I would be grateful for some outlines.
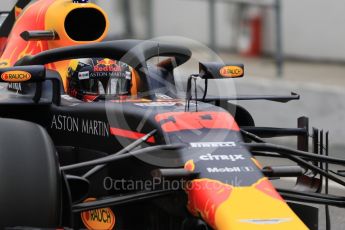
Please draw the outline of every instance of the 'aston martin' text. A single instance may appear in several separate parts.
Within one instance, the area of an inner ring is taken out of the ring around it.
[[[97,120],[92,120],[86,119],[63,115],[54,115],[52,119],[51,126],[50,128],[56,130],[69,132],[80,133],[91,135],[107,137],[109,136],[109,125],[105,122]]]

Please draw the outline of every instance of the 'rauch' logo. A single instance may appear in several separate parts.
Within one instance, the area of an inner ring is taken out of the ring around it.
[[[31,79],[31,74],[25,71],[7,71],[1,75],[1,79],[6,82],[23,82],[27,81]]]
[[[220,75],[224,77],[234,78],[238,77],[242,77],[244,73],[243,67],[242,69],[240,66],[226,66],[220,69]]]
[[[81,217],[84,224],[88,229],[100,229],[109,230],[113,229],[113,228],[115,224],[115,216],[111,209],[109,208],[102,208],[100,209],[91,210],[84,212],[81,213]],[[91,198],[86,201],[93,201],[96,200]]]

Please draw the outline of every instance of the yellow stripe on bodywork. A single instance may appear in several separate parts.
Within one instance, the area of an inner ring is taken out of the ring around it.
[[[215,218],[215,225],[217,230],[248,230],[252,229],[259,230],[285,230],[303,230],[308,229],[304,224],[282,199],[270,195],[269,187],[266,193],[256,188],[259,182],[265,182],[266,178],[264,178],[252,186],[248,187],[234,187],[229,198],[218,207]]]

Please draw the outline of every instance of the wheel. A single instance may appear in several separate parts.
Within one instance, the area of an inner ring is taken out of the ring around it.
[[[0,119],[0,220],[0,228],[20,226],[37,227],[47,228],[59,226],[61,214],[61,176],[54,146],[48,134],[43,128],[36,124],[24,121],[9,119]]]

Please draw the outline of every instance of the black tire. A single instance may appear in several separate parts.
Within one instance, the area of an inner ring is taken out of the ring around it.
[[[49,228],[59,226],[61,214],[61,176],[55,148],[48,134],[43,128],[36,124],[24,121],[8,119],[0,119],[0,228],[20,226]]]

